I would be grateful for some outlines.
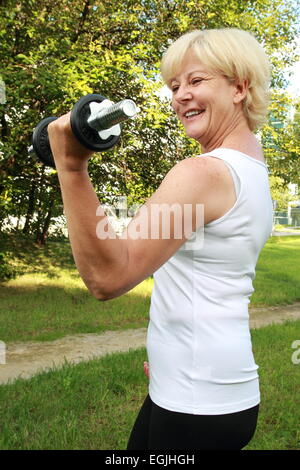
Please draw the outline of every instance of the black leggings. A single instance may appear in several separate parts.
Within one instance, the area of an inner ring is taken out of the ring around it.
[[[247,445],[252,438],[256,428],[259,405],[249,409],[239,412],[221,415],[194,415],[170,411],[162,408],[153,403],[148,395],[139,413],[131,433],[127,448],[127,450],[145,450],[149,449],[156,450],[240,450]]]

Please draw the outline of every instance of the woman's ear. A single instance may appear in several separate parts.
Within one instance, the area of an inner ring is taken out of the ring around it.
[[[245,80],[238,82],[235,83],[235,93],[233,99],[234,103],[237,104],[243,101],[245,98],[246,97],[249,86],[249,82],[246,78]]]

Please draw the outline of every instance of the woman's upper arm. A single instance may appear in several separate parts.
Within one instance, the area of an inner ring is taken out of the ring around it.
[[[224,169],[216,159],[196,158],[190,158],[179,162],[169,171],[159,187],[155,192],[140,209],[121,236],[122,242],[127,253],[127,265],[117,274],[116,279],[108,298],[113,298],[123,294],[137,285],[158,269],[163,264],[185,243],[192,233],[202,226],[219,216],[219,210],[225,190]]]

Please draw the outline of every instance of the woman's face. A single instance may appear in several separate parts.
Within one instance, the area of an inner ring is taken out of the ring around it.
[[[188,136],[195,139],[205,147],[209,147],[221,142],[230,132],[243,117],[242,104],[242,100],[245,95],[239,86],[232,84],[223,76],[214,74],[206,69],[192,51],[184,60],[181,71],[171,80],[172,98],[172,106],[178,117],[184,126]]]

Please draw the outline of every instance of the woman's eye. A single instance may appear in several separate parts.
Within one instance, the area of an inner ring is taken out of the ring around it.
[[[192,84],[194,85],[198,84],[204,80],[201,78],[197,78],[192,80]]]

